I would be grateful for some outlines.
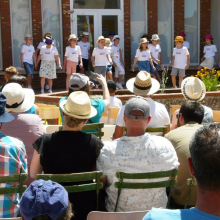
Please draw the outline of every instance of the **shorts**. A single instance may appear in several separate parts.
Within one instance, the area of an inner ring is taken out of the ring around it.
[[[112,67],[112,72],[115,72],[115,68],[113,64]]]
[[[155,68],[156,68],[155,72],[152,66],[150,64],[150,73],[155,75],[156,76],[157,76],[159,64],[158,64],[154,62],[153,63]]]
[[[104,78],[105,76],[106,78],[106,66],[95,66],[94,68],[94,72],[100,74],[102,74]]]
[[[111,72],[112,70],[112,65],[107,65],[106,72]]]
[[[150,73],[150,63],[147,59],[146,61],[137,61],[139,71],[145,71],[149,73]]]
[[[66,73],[67,75],[71,75],[72,73],[76,73],[76,70],[77,62],[72,62],[74,61],[67,60],[66,65]]]
[[[88,71],[89,64],[89,60],[87,59],[82,58],[83,68],[86,70],[84,71]]]
[[[200,65],[200,66],[207,67],[210,69],[208,70],[212,70],[214,65],[214,57],[207,57],[209,58],[205,58],[204,60]]]
[[[27,75],[33,74],[33,70],[34,68],[33,64],[31,64],[27,62],[23,62],[24,68],[26,72]]]
[[[185,77],[185,69],[180,69],[173,67],[172,68],[171,75],[176,76],[177,76],[179,70],[179,77]]]
[[[122,65],[120,64],[122,63],[116,63],[117,67],[115,67],[115,78],[119,78],[119,75],[124,75],[125,73],[125,71]]]

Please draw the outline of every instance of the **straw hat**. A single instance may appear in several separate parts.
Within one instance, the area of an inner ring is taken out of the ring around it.
[[[183,44],[184,40],[182,36],[176,36],[175,40],[173,41],[176,42],[182,42]]]
[[[25,112],[29,110],[33,105],[35,100],[35,95],[33,89],[23,88],[17,83],[10,83],[5,85],[2,91],[2,93],[6,98],[7,99],[6,110],[8,112]]]
[[[80,119],[88,119],[93,117],[97,114],[97,110],[92,106],[91,105],[91,101],[87,93],[82,91],[75,91],[77,92],[72,92],[67,99],[60,102],[60,107],[64,113],[72,117]]]
[[[157,34],[153,34],[152,37],[151,41],[152,40],[160,40],[159,36]]]
[[[149,41],[145,38],[141,38],[140,42],[139,46],[140,45],[144,43],[149,43]]]
[[[155,93],[159,90],[160,86],[159,82],[151,77],[149,73],[145,71],[140,71],[136,76],[135,78],[131,78],[131,79],[127,81],[126,86],[128,90],[135,94],[140,95],[150,95]]]
[[[111,42],[109,38],[105,38],[105,44],[110,44]]]
[[[97,45],[100,40],[105,40],[104,36],[99,36],[97,42],[96,40]]]
[[[24,40],[28,38],[33,39],[32,35],[28,34],[26,34]]]
[[[201,80],[196,77],[186,77],[182,82],[181,86],[181,90],[186,100],[197,101],[202,101],[200,100],[204,99],[206,93],[206,89],[205,85]]]
[[[69,37],[68,41],[72,39],[74,39],[78,40],[78,39],[75,34],[71,34]]]

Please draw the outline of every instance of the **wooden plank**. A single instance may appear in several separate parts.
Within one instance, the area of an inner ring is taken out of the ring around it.
[[[28,175],[29,174],[25,174],[23,173],[21,174],[15,174],[7,176],[1,176],[0,179],[0,183],[10,183],[19,182],[21,177],[21,181],[24,182],[26,179],[27,181]]]
[[[64,187],[67,191],[68,193],[81,192],[96,190],[98,186],[98,189],[102,189],[103,187],[103,183],[98,183],[100,184],[94,183],[92,183],[90,184],[77,185],[71,186],[64,186]]]
[[[220,111],[213,111],[213,122],[220,122]]]
[[[104,123],[93,123],[91,124],[85,124],[82,129],[83,131],[87,130],[91,130],[95,129],[104,128]]]
[[[11,194],[20,193],[19,184],[18,186],[12,187],[10,187],[0,188],[0,192],[1,196],[3,194]],[[23,192],[27,189],[27,186],[22,186],[21,189],[22,193]]]

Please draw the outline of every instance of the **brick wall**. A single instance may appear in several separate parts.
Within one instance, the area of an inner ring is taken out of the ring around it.
[[[205,35],[210,33],[211,25],[211,0],[200,0],[200,59],[203,55],[203,50],[205,43],[204,39]]]
[[[125,77],[126,81],[130,78],[131,78],[130,68],[131,66],[131,40],[130,33],[131,35],[130,26],[130,0],[124,0],[124,54],[125,66],[125,70],[126,74]]]
[[[153,33],[154,34],[158,33],[158,12],[157,14],[158,10],[158,1],[156,0],[148,0],[147,3],[147,10],[148,20],[147,18],[148,22],[148,33],[149,37],[151,37]]]
[[[33,39],[34,37],[33,43],[33,45],[36,49],[40,41],[41,43],[42,41],[42,35],[43,37],[42,28],[42,20],[41,5],[41,1],[37,0],[33,0],[31,1],[32,13],[32,23]]]
[[[0,6],[1,24],[1,29],[2,45],[3,63],[3,69],[13,64],[12,57],[12,47],[11,36],[11,32],[10,13],[10,5],[9,0],[1,0],[0,2]]]
[[[179,31],[180,32],[184,31],[184,0],[174,0],[174,37],[179,35]]]

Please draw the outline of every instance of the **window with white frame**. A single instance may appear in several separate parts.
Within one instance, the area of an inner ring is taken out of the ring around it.
[[[186,36],[185,39],[187,41],[190,43],[190,50],[189,48],[190,56],[190,63],[193,64],[198,65],[199,61],[199,36],[199,9],[200,5],[199,0],[184,0],[184,27]]]
[[[29,0],[12,0],[10,1],[11,19],[11,23],[12,43],[13,60],[13,64],[16,68],[21,66],[20,61],[21,45],[25,44],[24,37],[26,34],[32,34],[32,30],[31,5],[31,1]]]
[[[1,15],[0,17],[0,70],[4,69],[3,68],[2,59],[2,47],[1,34]]]
[[[165,64],[170,64],[172,57],[173,45],[174,47],[173,40],[173,0],[158,0],[158,33],[160,40],[161,51],[162,59],[162,63]]]
[[[62,45],[62,25],[61,14],[62,16],[61,9],[61,0],[43,0],[41,1],[42,5],[42,25],[43,35],[46,33],[51,33],[52,36],[55,40],[54,46],[56,47],[59,53],[59,55],[62,61],[63,54]]]
[[[148,28],[147,23],[147,0],[136,0],[134,1],[130,1],[130,18],[131,36],[131,65],[133,65],[134,58],[136,53],[136,51],[139,47],[140,40],[142,35],[145,33],[147,33]]]

